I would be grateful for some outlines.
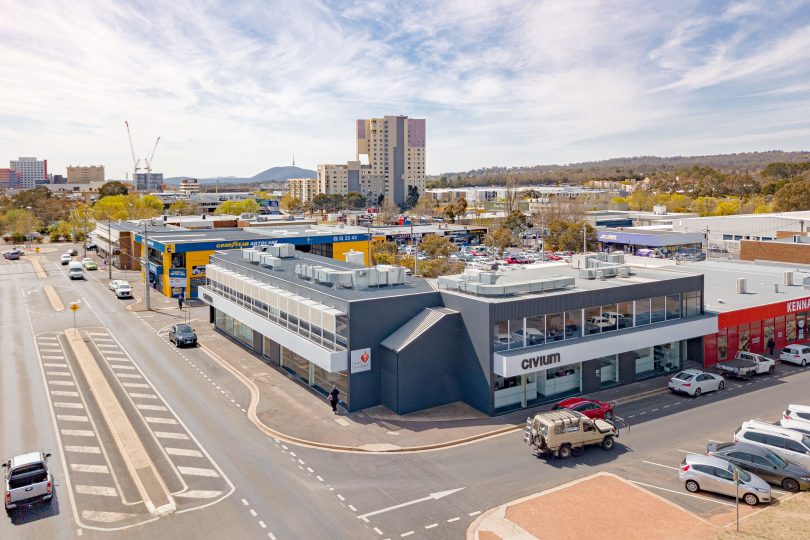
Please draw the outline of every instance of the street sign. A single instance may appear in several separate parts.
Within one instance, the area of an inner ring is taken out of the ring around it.
[[[75,312],[79,310],[79,304],[74,302],[75,303],[71,303],[70,307],[71,311],[73,311]]]

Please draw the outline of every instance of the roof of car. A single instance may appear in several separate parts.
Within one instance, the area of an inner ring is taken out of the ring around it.
[[[741,427],[744,429],[753,429],[770,432],[773,434],[779,435],[796,439],[802,439],[803,434],[793,430],[776,425],[760,420],[753,419],[743,423]]]
[[[687,368],[689,369],[684,369],[679,372],[680,373],[686,373],[694,375],[704,374],[705,372],[704,371],[692,368]]]
[[[786,348],[807,349],[810,347],[810,346],[802,344],[792,343],[794,344],[789,344],[784,347]]]
[[[789,410],[794,411],[801,412],[810,413],[810,406],[804,405],[794,404],[790,404],[788,407]]]
[[[11,458],[11,467],[15,468],[19,466],[27,465],[33,463],[39,462],[43,460],[43,456],[41,452],[29,452],[29,453],[18,455]]]
[[[730,466],[729,462],[721,458],[709,455],[697,454],[687,454],[685,459],[688,464],[698,464],[722,467],[726,469]]]
[[[772,454],[772,452],[766,448],[761,446],[742,442],[731,442],[725,444],[724,448],[718,448],[718,451],[729,452],[729,451],[740,450],[754,454],[760,455],[762,456]]]

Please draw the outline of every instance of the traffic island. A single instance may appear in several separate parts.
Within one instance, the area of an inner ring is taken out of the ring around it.
[[[713,539],[719,531],[711,524],[680,507],[611,473],[602,472],[493,508],[479,517],[468,527],[467,540],[528,540],[533,539],[552,540],[621,538],[625,540],[646,540],[652,538],[661,540],[690,538],[692,540]]]
[[[55,290],[53,286],[49,285],[44,285],[43,289],[52,307],[56,311],[64,311],[64,305],[61,299],[58,294]]]

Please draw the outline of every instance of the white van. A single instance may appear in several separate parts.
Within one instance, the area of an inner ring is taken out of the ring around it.
[[[71,280],[78,279],[85,279],[84,268],[80,261],[71,261],[68,266],[68,276]]]
[[[810,467],[810,435],[758,420],[750,420],[743,423],[734,434],[734,441],[753,444],[767,448],[787,460],[792,461],[805,467]]]

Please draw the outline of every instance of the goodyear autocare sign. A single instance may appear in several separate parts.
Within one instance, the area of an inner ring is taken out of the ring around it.
[[[370,371],[371,367],[371,348],[363,348],[365,349],[353,350],[351,352],[351,374]]]

